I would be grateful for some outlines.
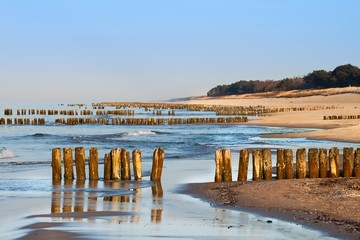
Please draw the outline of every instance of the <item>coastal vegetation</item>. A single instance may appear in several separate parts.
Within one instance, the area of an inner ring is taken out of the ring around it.
[[[227,85],[219,85],[208,91],[207,96],[213,97],[217,96],[238,95],[252,93],[260,93],[276,91],[289,91],[294,90],[317,89],[335,88],[353,86],[360,86],[360,68],[359,68],[350,64],[337,66],[333,71],[316,70],[302,77],[287,78],[280,80],[268,80],[264,81],[258,80],[243,80]]]

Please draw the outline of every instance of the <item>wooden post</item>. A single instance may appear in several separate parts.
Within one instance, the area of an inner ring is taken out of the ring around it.
[[[230,149],[224,149],[222,150],[223,158],[224,171],[223,176],[223,181],[232,181],[232,175],[231,158],[231,153]]]
[[[238,177],[238,181],[247,181],[248,164],[249,158],[249,151],[247,149],[244,149],[240,150],[239,162]]]
[[[350,148],[345,147],[344,149],[343,147],[343,176],[346,177],[352,177],[353,168],[354,162],[354,152],[352,147]]]
[[[285,150],[283,149],[277,149],[277,161],[276,165],[277,169],[277,178],[278,180],[283,179],[285,178],[284,173],[285,168],[284,155]]]
[[[141,150],[137,149],[132,152],[133,167],[134,173],[134,179],[137,180],[142,180],[141,156]]]
[[[263,166],[264,180],[271,180],[272,178],[272,162],[271,153],[270,149],[262,149],[263,162]]]
[[[354,177],[359,178],[360,176],[360,148],[357,148],[355,152],[354,163]]]
[[[121,149],[119,148],[115,149],[112,149],[111,152],[111,163],[112,167],[111,172],[111,178],[112,180],[116,180],[120,179],[120,157]]]
[[[334,147],[329,150],[329,156],[330,174],[330,178],[335,178],[339,177],[339,150],[335,147]]]
[[[223,181],[223,158],[222,151],[221,149],[217,149],[215,153],[215,162],[216,166],[215,175],[215,182],[219,182]]]
[[[293,153],[291,149],[285,149],[284,152],[285,171],[285,179],[292,179],[294,178],[294,174],[293,157]]]
[[[312,178],[319,178],[319,153],[317,148],[310,148],[308,152],[308,156],[309,170],[309,177]]]
[[[72,179],[70,180],[74,179],[73,166],[73,159],[72,148],[63,148],[63,158],[65,171],[64,172],[64,179],[68,180]]]
[[[299,148],[301,149],[297,149],[296,156],[296,175],[298,179],[301,179],[306,178],[306,149],[304,148]]]
[[[252,151],[253,167],[253,180],[262,180],[262,154],[261,150],[255,149]]]
[[[153,155],[153,162],[151,176],[151,180],[154,181],[160,181],[161,179],[162,170],[164,158],[164,149],[162,148],[156,148]]]
[[[319,171],[320,177],[321,178],[325,178],[327,177],[328,167],[327,153],[327,149],[320,148],[319,159],[319,167],[320,173]]]
[[[55,180],[61,180],[61,149],[59,148],[53,148],[52,151],[52,179]]]
[[[125,149],[121,149],[121,179],[124,180],[131,180],[130,163],[130,156],[129,151],[128,151]]]
[[[109,154],[105,154],[104,159],[104,180],[110,180],[111,178],[112,169],[111,158],[111,153]]]
[[[95,148],[90,148],[89,153],[90,151],[89,166],[89,179],[92,180],[97,180],[99,179],[98,172],[98,149],[94,147]]]
[[[83,147],[76,147],[75,150],[75,160],[76,168],[77,180],[84,180],[86,179],[85,170],[85,151]]]

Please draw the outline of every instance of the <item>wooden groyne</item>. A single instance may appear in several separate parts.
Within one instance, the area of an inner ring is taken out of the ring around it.
[[[294,152],[290,149],[277,149],[276,155],[276,172],[274,178],[277,179],[310,178],[335,178],[340,177],[339,162],[340,157],[338,148],[334,147],[328,150],[321,148],[322,149],[310,148],[307,152],[305,148],[296,149],[295,162],[294,161]],[[255,149],[251,151],[252,159],[252,180],[269,180],[273,179],[272,168],[272,158],[270,149]],[[232,181],[231,172],[231,153],[229,149],[220,149],[215,152],[215,182],[224,181]],[[341,177],[360,177],[360,148],[355,149],[347,147],[343,149],[343,169]],[[237,181],[246,181],[248,178],[248,169],[250,152],[247,148],[240,151]]]
[[[167,125],[188,124],[205,124],[220,123],[224,124],[231,123],[243,123],[248,122],[248,117],[220,117],[216,118],[66,118],[56,119],[55,123],[70,125],[88,124],[91,125]]]
[[[360,119],[360,115],[332,115],[330,116],[323,116],[323,120],[345,120],[356,119]]]
[[[9,118],[0,118],[0,125],[6,125],[4,124],[11,125],[45,125],[45,118],[13,118],[15,119]]]
[[[54,148],[52,151],[52,176],[53,180],[61,180],[63,175],[65,180],[72,180],[76,178],[78,180],[86,180],[86,166],[85,149],[82,147],[75,147],[75,167],[76,177],[74,173],[74,161],[72,148],[63,148],[63,162],[61,159],[61,148]],[[132,180],[131,171],[131,165],[130,152],[123,148],[117,148],[112,150],[104,156],[104,180]],[[162,172],[165,153],[164,148],[156,148],[153,155],[153,160],[150,180],[155,181],[161,181]],[[89,149],[88,172],[90,180],[99,180],[98,165],[98,149],[94,147]],[[137,181],[142,180],[141,155],[141,150],[135,149],[132,153],[133,179]],[[62,163],[64,167],[64,171],[62,171]]]

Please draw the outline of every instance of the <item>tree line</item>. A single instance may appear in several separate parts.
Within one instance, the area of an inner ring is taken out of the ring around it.
[[[288,91],[292,90],[315,89],[320,89],[337,87],[360,86],[360,68],[349,64],[336,67],[333,71],[315,70],[303,77],[286,78],[281,80],[265,80],[267,81],[253,80],[247,81],[243,80],[227,85],[219,85],[208,91],[207,96],[214,96],[237,95],[249,93],[258,93],[274,91]]]

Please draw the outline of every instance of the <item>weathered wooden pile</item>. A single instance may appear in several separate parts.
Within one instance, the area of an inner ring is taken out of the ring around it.
[[[339,149],[335,147],[328,150],[324,149],[310,148],[306,157],[306,148],[297,149],[296,154],[296,163],[293,162],[293,151],[290,149],[277,149],[276,170],[276,179],[293,179],[295,176],[299,179],[308,177],[311,178],[335,178],[340,177],[339,158]],[[254,149],[252,152],[252,180],[272,180],[272,159],[270,149]],[[215,181],[232,181],[231,158],[231,153],[229,149],[221,149],[216,151],[215,156]],[[343,149],[343,166],[342,177],[360,177],[360,148],[355,149],[347,147]],[[242,149],[240,152],[238,174],[237,181],[245,181],[248,179],[249,149]]]
[[[0,125],[6,125],[4,124],[11,125],[11,124],[18,125],[45,125],[45,118],[31,118],[33,119],[27,118],[16,118],[15,117],[14,122],[12,118],[1,118],[0,121]]]
[[[330,116],[323,116],[323,120],[339,120],[354,119],[360,119],[360,115],[332,115]]]
[[[104,180],[131,180],[130,160],[130,152],[122,148],[117,148],[112,150],[104,156]],[[62,162],[64,167],[64,180],[71,180],[75,178],[75,175],[73,169],[74,164],[72,148],[63,148],[63,161],[61,161],[61,148],[54,148],[52,151],[52,176],[53,180],[61,180],[62,176]],[[151,181],[160,181],[161,179],[164,157],[164,149],[158,148],[154,150],[151,176]],[[85,161],[85,151],[83,147],[75,147],[75,158],[76,176],[77,180],[86,180]],[[98,148],[89,148],[89,159],[88,163],[89,169],[89,180],[99,180],[98,165]],[[141,157],[141,151],[137,149],[132,152],[134,180],[142,180]]]
[[[105,125],[159,125],[190,124],[196,124],[219,123],[241,123],[248,122],[248,117],[222,117],[218,118],[183,118],[185,119],[179,118],[69,118],[65,119],[65,118],[56,119],[55,122],[56,123],[71,125],[86,124],[96,125],[100,124]]]

